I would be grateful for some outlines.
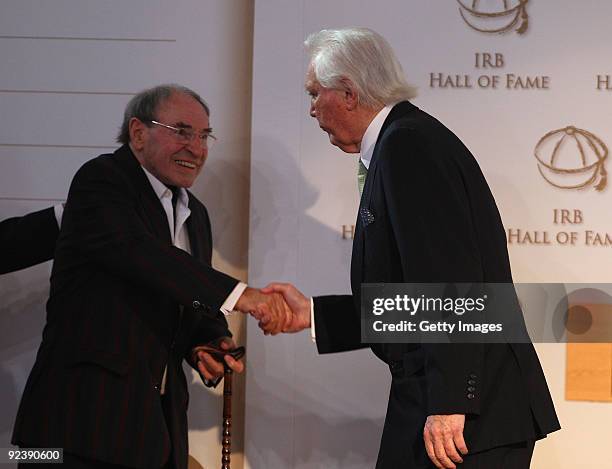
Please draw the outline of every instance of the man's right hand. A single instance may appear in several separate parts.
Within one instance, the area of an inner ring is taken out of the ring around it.
[[[279,293],[265,294],[261,291],[254,288],[247,287],[236,303],[235,308],[244,313],[248,313],[254,316],[259,322],[260,326],[266,335],[270,334],[274,335],[284,330],[291,322],[293,314],[283,297]]]
[[[260,291],[267,295],[281,294],[291,311],[291,315],[288,321],[286,321],[280,331],[292,333],[311,327],[311,300],[304,295],[294,286],[288,283],[271,283]],[[260,311],[260,327],[266,334],[270,329],[269,322],[274,320],[268,318],[264,311]],[[277,332],[268,332],[272,334]]]

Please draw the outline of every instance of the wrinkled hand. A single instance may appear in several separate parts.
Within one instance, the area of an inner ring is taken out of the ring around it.
[[[247,287],[239,299],[235,306],[236,309],[245,313],[249,313],[259,321],[259,325],[266,335],[270,334],[274,335],[284,330],[291,321],[292,313],[290,308],[279,293],[265,294],[261,291],[253,288]]]
[[[436,467],[442,469],[456,469],[456,463],[462,463],[464,459],[460,456],[467,454],[468,450],[464,440],[463,433],[465,421],[465,415],[461,414],[455,414],[451,415],[429,415],[424,426],[424,438],[426,450],[429,457]]]
[[[290,318],[284,325],[281,332],[287,332],[291,333],[298,332],[304,329],[311,327],[311,303],[310,299],[303,295],[296,287],[291,284],[285,283],[271,283],[260,291],[267,294],[281,294],[288,305],[291,313]],[[260,327],[266,327],[268,319],[264,312],[261,312]]]
[[[216,383],[224,374],[224,364],[214,359],[210,354],[206,352],[206,345],[193,347],[191,355],[192,361],[199,371],[202,376],[207,380]],[[242,373],[244,370],[244,364],[242,360],[236,360],[229,355],[225,355],[224,359],[228,366],[236,373]],[[219,341],[214,343],[214,346],[229,351],[235,349],[236,345],[232,338],[224,337]]]

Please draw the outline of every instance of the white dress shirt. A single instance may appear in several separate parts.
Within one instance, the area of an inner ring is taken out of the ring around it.
[[[360,158],[367,170],[369,168],[375,145],[378,139],[380,132],[385,121],[395,104],[394,104],[383,107],[370,123],[363,136],[360,148]]]

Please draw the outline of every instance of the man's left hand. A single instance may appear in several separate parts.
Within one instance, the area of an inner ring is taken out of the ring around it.
[[[426,450],[429,457],[436,467],[442,469],[456,469],[456,463],[463,463],[462,455],[468,454],[468,450],[464,440],[463,433],[465,421],[465,415],[461,414],[454,414],[452,415],[432,415],[428,416],[424,427],[424,438]]]
[[[206,352],[206,346],[196,346],[192,351],[192,360],[196,365],[201,375],[207,380],[213,382],[217,382],[224,374],[224,364],[214,359],[210,354]],[[225,355],[224,359],[228,366],[236,373],[242,373],[244,370],[244,364],[242,360],[236,360],[229,355]],[[231,350],[237,347],[235,343],[230,337],[225,337],[216,345],[223,350]]]

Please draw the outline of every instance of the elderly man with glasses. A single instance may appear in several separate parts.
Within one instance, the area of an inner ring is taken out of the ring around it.
[[[181,364],[185,358],[211,386],[223,375],[223,365],[199,347],[210,343],[228,353],[235,348],[224,314],[234,309],[245,311],[267,308],[289,318],[289,311],[281,296],[268,296],[211,267],[212,242],[210,221],[205,207],[188,190],[202,170],[213,139],[209,107],[196,92],[177,85],[162,85],[139,93],[128,103],[118,139],[123,145],[112,154],[102,155],[84,164],[73,178],[65,209],[55,257],[43,339],[20,404],[12,442],[22,447],[55,447],[64,449],[64,463],[70,467],[187,468],[187,383]],[[225,363],[235,371],[242,372],[244,364],[225,353]]]

